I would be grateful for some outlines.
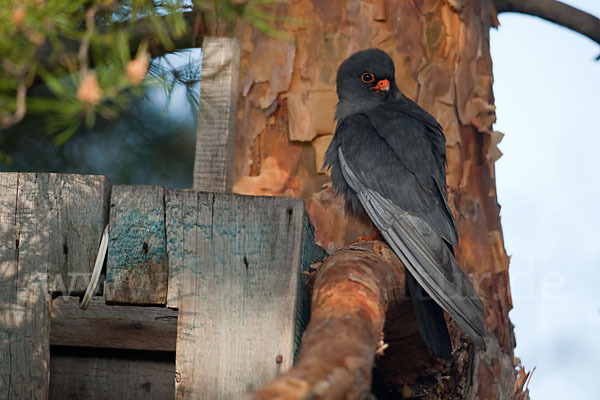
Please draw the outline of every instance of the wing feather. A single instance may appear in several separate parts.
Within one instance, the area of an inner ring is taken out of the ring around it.
[[[485,349],[484,334],[484,325],[481,315],[484,306],[467,277],[459,266],[443,238],[423,219],[402,210],[386,197],[364,185],[345,160],[341,147],[338,147],[338,156],[343,176],[347,183],[357,195],[366,212],[387,242],[401,259],[410,273],[431,297],[435,301],[459,324],[478,346]]]

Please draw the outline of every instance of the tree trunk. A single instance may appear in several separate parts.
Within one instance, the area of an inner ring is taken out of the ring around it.
[[[271,38],[248,27],[239,27],[238,34],[242,50],[234,186],[236,193],[303,197],[315,228],[316,241],[330,253],[361,236],[370,236],[372,227],[361,226],[357,220],[344,216],[342,199],[331,191],[327,172],[321,170],[324,153],[334,133],[335,79],[337,68],[343,59],[361,49],[376,47],[387,51],[395,61],[397,82],[400,89],[436,117],[444,127],[447,140],[449,202],[456,218],[460,241],[456,254],[458,261],[472,279],[486,307],[488,352],[483,353],[468,346],[462,331],[451,321],[450,326],[455,359],[447,365],[429,355],[416,331],[407,338],[393,340],[393,322],[387,317],[386,338],[391,341],[385,355],[377,360],[376,384],[383,389],[377,395],[384,399],[383,392],[400,391],[404,395],[416,395],[428,391],[430,398],[509,398],[521,396],[521,379],[515,381],[514,336],[508,313],[512,306],[508,278],[508,258],[504,248],[495,188],[494,163],[501,154],[496,146],[502,135],[491,128],[495,118],[492,89],[492,66],[489,47],[489,30],[496,22],[495,12],[487,0],[326,0],[295,0],[281,6],[280,14],[288,16],[280,26],[292,35],[291,40]],[[419,342],[420,356],[401,357],[415,347]]]

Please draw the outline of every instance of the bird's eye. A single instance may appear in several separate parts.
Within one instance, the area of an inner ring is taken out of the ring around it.
[[[366,72],[362,74],[361,77],[362,82],[366,83],[370,83],[374,82],[375,78],[373,74]]]

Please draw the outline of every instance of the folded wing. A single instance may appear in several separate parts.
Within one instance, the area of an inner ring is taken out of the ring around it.
[[[465,331],[479,347],[485,349],[484,334],[484,324],[482,319],[483,307],[481,301],[467,277],[458,264],[443,238],[424,220],[401,209],[390,200],[364,184],[346,161],[341,147],[338,147],[338,157],[344,179],[356,194],[364,209],[387,242],[401,259],[410,273],[423,288]]]

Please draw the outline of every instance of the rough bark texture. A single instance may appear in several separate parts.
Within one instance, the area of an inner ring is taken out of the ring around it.
[[[269,38],[248,27],[238,30],[242,48],[234,192],[246,194],[263,194],[304,198],[315,229],[316,241],[331,253],[362,235],[368,237],[372,232],[357,221],[344,215],[341,198],[331,193],[328,174],[321,169],[323,154],[334,132],[333,115],[336,101],[335,78],[337,67],[345,57],[360,49],[378,47],[388,52],[395,60],[397,81],[400,89],[434,115],[444,127],[447,138],[449,200],[456,219],[460,240],[456,255],[466,272],[474,274],[473,280],[486,306],[486,321],[490,331],[488,353],[472,352],[468,347],[454,355],[465,358],[473,369],[473,380],[464,386],[460,395],[466,398],[503,398],[514,384],[513,329],[507,315],[512,306],[508,278],[508,258],[504,249],[494,177],[494,163],[501,154],[496,146],[503,135],[491,128],[495,118],[492,89],[492,66],[489,48],[489,28],[497,22],[490,2],[478,0],[413,0],[409,1],[297,0],[282,6],[280,13],[305,20],[303,25],[287,20],[281,26],[292,34],[291,40]],[[395,373],[397,359],[387,363],[394,368],[378,372],[379,378],[386,388],[400,388],[404,385],[417,386],[414,372]],[[423,361],[418,372],[421,382],[426,375],[439,384],[444,367]],[[390,343],[389,354],[403,353],[409,345],[409,339]],[[464,338],[462,332],[451,323],[454,349],[461,348]],[[424,351],[421,361],[431,356]],[[456,359],[449,367],[458,366]],[[449,388],[454,382],[444,382]]]

